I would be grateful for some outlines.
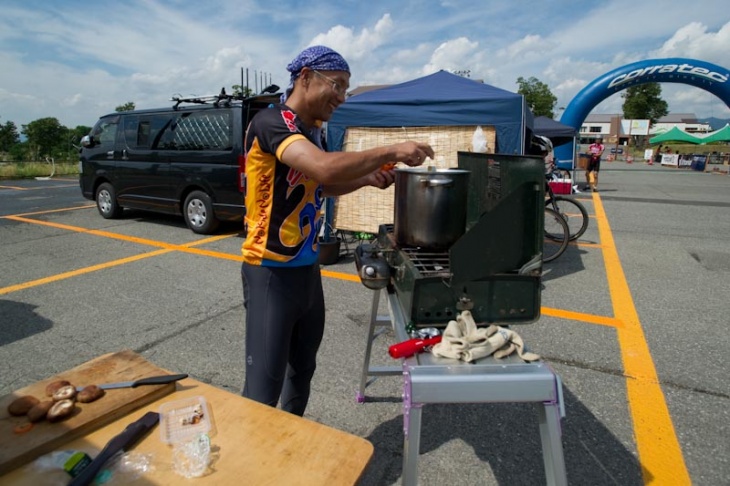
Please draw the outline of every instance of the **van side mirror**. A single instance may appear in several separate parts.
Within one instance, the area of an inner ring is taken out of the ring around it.
[[[82,146],[86,148],[90,148],[94,146],[96,144],[92,135],[85,135],[81,138],[80,142]]]

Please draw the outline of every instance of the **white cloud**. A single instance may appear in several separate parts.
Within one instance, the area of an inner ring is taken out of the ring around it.
[[[521,57],[534,57],[542,55],[553,48],[555,43],[542,38],[540,35],[527,35],[521,39],[498,51],[498,55],[499,55],[508,59],[513,59]]]
[[[375,23],[374,29],[362,28],[358,34],[351,28],[345,27],[341,25],[337,25],[329,29],[328,32],[315,36],[308,45],[318,45],[337,46],[336,50],[347,59],[354,61],[359,61],[369,56],[373,50],[381,46],[388,40],[393,31],[393,23],[390,14],[386,14]]]
[[[514,92],[517,78],[534,76],[546,83],[558,98],[558,106],[566,106],[581,89],[598,76],[630,62],[657,57],[689,57],[730,67],[730,14],[716,2],[694,2],[689,10],[678,0],[666,0],[659,9],[649,1],[613,0],[578,7],[560,0],[535,16],[535,4],[527,0],[496,1],[485,4],[455,0],[421,3],[372,1],[365,3],[348,0],[338,3],[311,0],[303,11],[294,0],[282,0],[273,8],[259,0],[218,0],[203,4],[189,0],[131,0],[125,3],[65,1],[62,9],[52,2],[5,0],[0,23],[0,117],[20,125],[41,117],[54,116],[67,126],[87,125],[120,104],[132,100],[140,109],[164,105],[172,94],[210,94],[240,82],[241,68],[269,75],[276,84],[285,85],[289,78],[284,66],[306,45],[323,44],[332,46],[347,58],[353,73],[351,85],[399,83],[440,70],[471,70],[471,77]],[[728,111],[726,105],[698,88],[663,85],[663,94],[673,111],[716,115]],[[611,97],[594,110],[620,109],[620,97]]]
[[[472,41],[464,37],[460,37],[445,42],[439,45],[434,51],[428,63],[423,67],[422,72],[423,75],[431,74],[439,70],[461,70],[468,69],[474,64],[478,54],[477,50],[480,42]]]
[[[699,22],[691,22],[680,29],[658,49],[652,53],[657,57],[681,57],[694,58],[726,66],[730,65],[730,21],[721,27],[717,32],[708,32],[707,26]]]

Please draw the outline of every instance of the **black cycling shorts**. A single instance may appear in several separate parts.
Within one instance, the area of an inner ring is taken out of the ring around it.
[[[601,158],[599,157],[596,158],[590,157],[588,162],[587,171],[588,172],[599,172],[600,168]]]
[[[302,416],[309,399],[310,385],[316,366],[316,356],[324,333],[325,309],[320,269],[318,263],[308,266],[283,268],[279,267],[265,267],[243,263],[241,268],[246,319],[245,352],[245,381],[242,396],[274,407],[280,399],[282,410]]]

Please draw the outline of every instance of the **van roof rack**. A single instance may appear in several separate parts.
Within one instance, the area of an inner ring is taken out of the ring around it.
[[[275,93],[279,90],[279,86],[272,84],[264,89],[260,94],[246,97],[240,94],[232,95],[227,94],[224,86],[219,94],[213,95],[190,97],[173,96],[170,100],[176,102],[172,109],[177,109],[179,105],[183,103],[204,104],[212,104],[215,106],[227,106],[233,101],[241,101],[248,100]]]

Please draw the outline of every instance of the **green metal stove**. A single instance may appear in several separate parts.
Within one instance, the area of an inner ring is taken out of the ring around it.
[[[533,322],[539,318],[541,281],[544,204],[544,167],[542,159],[533,157],[458,152],[459,168],[470,170],[466,231],[447,251],[439,251],[399,245],[394,236],[392,225],[381,225],[376,244],[359,248],[356,253],[361,280],[369,288],[382,288],[386,285],[392,285],[411,327],[443,327],[462,310],[470,310],[476,322],[513,324]],[[366,269],[379,268],[368,281],[367,271],[363,270],[363,260]],[[385,259],[388,268],[372,264],[377,259]]]

